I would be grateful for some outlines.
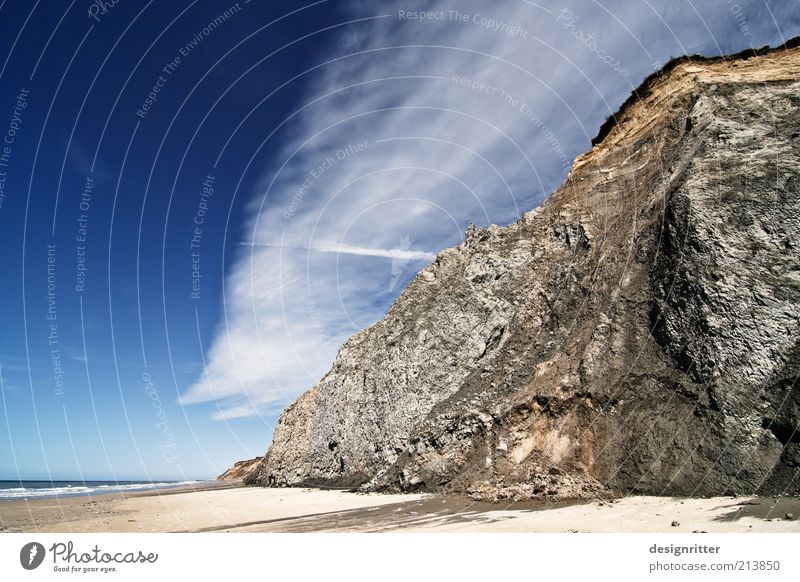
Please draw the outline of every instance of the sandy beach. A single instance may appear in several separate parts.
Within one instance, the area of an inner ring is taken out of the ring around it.
[[[800,498],[744,498],[722,497],[695,499],[632,496],[613,501],[493,504],[461,498],[418,494],[386,495],[310,489],[269,489],[210,483],[201,488],[49,499],[0,501],[0,530],[7,532],[415,532],[800,532]]]

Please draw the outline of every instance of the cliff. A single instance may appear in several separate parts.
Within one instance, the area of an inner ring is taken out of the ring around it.
[[[238,461],[221,475],[217,477],[217,480],[226,481],[237,481],[242,480],[260,464],[263,459],[258,457],[253,459]]]
[[[566,182],[539,207],[508,227],[469,228],[464,245],[442,251],[433,263],[419,273],[381,321],[354,335],[343,345],[329,373],[282,414],[269,451],[244,482],[260,485],[358,487],[368,490],[421,490],[468,494],[479,498],[582,497],[614,492],[683,495],[800,492],[800,205],[800,49],[786,47],[723,59],[681,59],[651,77],[603,128],[592,150],[576,159]]]

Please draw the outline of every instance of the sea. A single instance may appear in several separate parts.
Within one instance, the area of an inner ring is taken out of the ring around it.
[[[190,486],[204,482],[202,481],[48,481],[18,481],[0,480],[0,500],[15,499],[50,498],[70,496],[76,496],[160,489],[182,486]]]

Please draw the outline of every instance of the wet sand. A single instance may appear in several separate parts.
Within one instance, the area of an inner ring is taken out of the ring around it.
[[[495,504],[460,498],[418,494],[386,495],[310,489],[270,489],[245,487],[219,482],[195,487],[143,492],[46,499],[0,501],[0,532],[319,532],[623,532],[800,532],[800,498],[731,498],[683,499],[659,497],[627,497],[615,501]]]

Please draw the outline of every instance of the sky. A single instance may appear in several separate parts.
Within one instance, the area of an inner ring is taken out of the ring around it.
[[[0,479],[175,480],[213,478],[237,460],[264,454],[281,411],[325,374],[346,338],[379,320],[413,277],[443,249],[461,243],[467,225],[509,224],[537,205],[563,181],[575,156],[588,149],[601,124],[646,76],[676,55],[719,55],[782,42],[800,34],[800,5],[797,0],[621,1],[267,1],[171,0],[96,2],[86,0],[4,1],[0,5],[0,263]]]

